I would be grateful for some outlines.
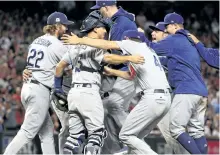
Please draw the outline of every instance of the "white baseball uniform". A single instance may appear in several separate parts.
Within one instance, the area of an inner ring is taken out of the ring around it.
[[[145,57],[145,63],[142,65],[130,64],[129,66],[130,70],[136,70],[136,75],[137,81],[136,86],[142,89],[143,94],[139,102],[131,112],[126,119],[124,124],[120,132],[119,137],[122,142],[128,146],[131,153],[140,154],[157,154],[141,139],[145,136],[149,134],[151,130],[152,130],[168,111],[171,104],[171,96],[169,91],[169,87],[170,88],[163,69],[159,61],[159,59],[155,52],[151,49],[144,43],[139,43],[134,41],[128,40],[121,41],[117,41],[117,43],[125,55],[126,54],[132,55],[135,54],[139,54]]]
[[[75,49],[65,54],[62,60],[68,63],[68,64],[72,64],[75,68],[72,72],[72,83],[71,88],[68,95],[68,105],[70,118],[69,121],[69,136],[65,145],[64,150],[66,152],[73,152],[75,147],[80,147],[83,142],[85,135],[85,130],[89,131],[88,132],[88,143],[92,142],[98,145],[103,142],[102,138],[104,130],[104,112],[103,105],[100,94],[101,79],[101,75],[98,71],[101,63],[103,59],[105,51],[91,47],[87,46],[76,46]]]
[[[24,121],[20,129],[17,134],[9,145],[6,149],[5,154],[16,154],[23,146],[29,142],[38,134],[41,141],[42,152],[45,154],[55,154],[54,142],[53,133],[53,124],[50,116],[48,110],[49,109],[51,88],[53,87],[54,79],[54,73],[56,65],[60,60],[64,54],[67,50],[59,40],[54,36],[47,34],[42,36],[35,39],[29,47],[29,50],[27,60],[27,65],[28,69],[32,70],[32,78],[30,78],[28,82],[24,83],[22,88],[21,95],[21,100],[24,107],[26,111]]]

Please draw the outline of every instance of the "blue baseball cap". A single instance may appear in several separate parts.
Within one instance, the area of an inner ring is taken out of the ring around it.
[[[143,43],[145,40],[144,33],[140,32],[139,32],[136,30],[126,30],[128,31],[124,31],[123,35],[122,33],[122,38],[120,39],[125,40],[127,38],[135,38],[140,39]]]
[[[184,22],[184,20],[182,16],[174,12],[175,13],[170,13],[165,16],[164,18],[164,22],[162,22],[166,25],[173,24],[183,24]]]
[[[96,5],[90,8],[91,9],[100,9],[101,7],[108,6],[116,5],[117,1],[115,0],[96,0]]]
[[[59,23],[65,25],[70,25],[74,23],[73,21],[69,21],[66,15],[60,12],[55,12],[51,14],[50,14],[48,18],[47,19],[47,24],[49,25],[53,25]]]
[[[157,26],[149,26],[150,29],[154,31],[154,30],[159,31],[160,31],[164,32],[166,28],[164,24],[164,22],[159,22],[155,25]]]

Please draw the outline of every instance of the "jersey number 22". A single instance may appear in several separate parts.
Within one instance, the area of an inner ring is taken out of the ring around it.
[[[31,53],[28,57],[27,62],[27,66],[38,68],[40,68],[40,65],[39,67],[38,62],[44,58],[44,52],[42,51],[37,52],[36,49],[33,49],[29,52]],[[37,55],[37,59],[36,57]]]

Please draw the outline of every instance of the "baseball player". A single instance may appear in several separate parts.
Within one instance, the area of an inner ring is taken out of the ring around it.
[[[58,137],[59,153],[62,154],[63,154],[63,151],[64,145],[69,134],[68,130],[69,126],[68,122],[69,118],[69,116],[67,112],[68,111],[68,107],[59,103],[59,98],[52,94],[51,95],[51,104],[53,108],[53,109],[58,117],[59,120],[61,124],[61,128]],[[66,95],[69,91],[70,90],[71,80],[71,76],[70,76],[67,74],[63,79],[63,89]],[[28,69],[25,69],[23,72],[23,80],[24,82],[30,80],[28,79],[32,77],[32,71]],[[66,70],[65,73],[69,71],[67,70]]]
[[[62,94],[62,83],[61,85],[62,77],[62,73],[65,67],[72,64],[75,67],[72,73],[72,82],[71,89],[68,95],[68,104],[69,112],[70,116],[69,129],[70,134],[65,145],[64,149],[64,153],[76,154],[83,152],[79,152],[80,148],[85,140],[85,130],[89,131],[88,132],[88,141],[84,149],[84,153],[88,153],[95,154],[100,153],[103,142],[103,138],[105,137],[104,120],[104,111],[102,102],[100,94],[101,79],[100,68],[102,62],[109,63],[117,64],[121,63],[125,63],[129,61],[136,63],[143,63],[143,57],[139,56],[132,56],[134,57],[126,56],[121,56],[109,54],[102,50],[87,46],[75,46],[70,52],[66,53],[61,62],[60,61],[56,68],[55,80],[55,84],[56,92]],[[104,39],[106,32],[107,23],[101,17],[98,11],[93,11],[83,22],[81,29],[81,33],[90,38]],[[63,38],[67,37],[69,36],[65,34]]]
[[[144,136],[149,134],[150,132],[157,124],[168,111],[171,104],[171,96],[169,90],[170,88],[163,69],[156,54],[152,49],[148,48],[141,38],[140,32],[131,30],[123,32],[123,38],[127,39],[129,40],[118,41],[114,41],[96,40],[88,38],[79,38],[75,36],[70,37],[66,42],[74,44],[78,44],[87,45],[99,48],[106,49],[111,49],[122,50],[124,54],[132,55],[137,54],[143,55],[146,61],[143,65],[138,65],[131,63],[129,66],[130,72],[117,70],[105,67],[105,74],[112,76],[119,76],[126,79],[130,80],[135,77],[137,78],[137,82],[136,86],[142,90],[142,96],[140,101],[128,116],[124,124],[121,129],[119,137],[121,141],[129,147],[130,153],[141,154],[157,154],[142,140],[141,140]]]
[[[116,77],[106,77],[102,82],[112,82],[108,85],[103,85],[102,90],[106,92],[103,96],[106,96],[103,101],[107,110],[107,113],[105,117],[105,127],[108,132],[108,136],[103,147],[103,152],[101,153],[109,154],[113,153],[121,149],[122,147],[119,141],[118,135],[123,123],[127,117],[127,113],[129,105],[131,100],[135,95],[135,90],[134,81],[126,80],[120,77],[114,78]],[[121,7],[117,7],[117,0],[96,0],[96,5],[90,9],[99,9],[102,15],[106,18],[111,19],[112,23],[111,28],[109,34],[109,40],[121,40],[122,35],[124,31],[129,30],[137,30],[137,27],[135,23],[135,16],[125,10]],[[112,67],[123,70],[128,70],[126,65],[118,65]],[[111,50],[111,53],[120,55],[123,53],[118,50]]]
[[[38,134],[41,141],[42,152],[45,154],[55,154],[54,142],[53,135],[53,124],[48,111],[49,108],[51,87],[53,87],[53,82],[55,67],[59,60],[65,52],[65,48],[61,42],[57,39],[67,30],[67,25],[74,23],[67,19],[66,15],[62,13],[58,12],[54,12],[49,16],[47,20],[47,24],[42,31],[46,34],[35,39],[29,47],[29,50],[27,60],[27,68],[32,71],[32,77],[25,83],[23,85],[21,93],[21,100],[24,107],[26,111],[24,121],[20,129],[17,134],[12,141],[5,150],[5,154],[16,154],[23,146],[29,142]]]
[[[178,141],[172,137],[169,128],[169,112],[168,112],[157,125],[166,141],[176,154],[188,154],[188,151],[185,150],[182,145],[180,145]],[[159,22],[155,25],[157,26],[149,26],[149,27],[152,31],[151,36],[152,34],[152,42],[158,42],[164,39],[168,36],[168,33],[165,32],[166,27],[165,26],[163,23],[164,22]],[[167,67],[167,64],[168,60],[166,56],[160,56],[159,58],[162,65],[166,67]]]
[[[156,43],[151,42],[146,39],[147,44],[156,51],[157,55],[167,56],[168,60],[167,67],[168,65],[168,79],[170,84],[174,91],[174,96],[171,108],[169,112],[170,114],[169,124],[172,137],[176,139],[189,153],[194,154],[207,154],[207,143],[206,139],[204,135],[204,116],[207,105],[202,103],[202,97],[207,97],[208,94],[207,89],[201,75],[200,64],[200,56],[197,50],[194,45],[191,41],[188,36],[188,32],[184,30],[184,25],[183,27],[184,20],[182,16],[176,13],[170,13],[165,16],[164,21],[164,25],[166,26],[166,30],[170,35],[164,39]]]

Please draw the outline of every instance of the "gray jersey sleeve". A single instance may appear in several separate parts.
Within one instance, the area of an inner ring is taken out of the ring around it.
[[[107,52],[107,51],[101,49],[97,49],[93,52],[96,52],[93,54],[93,58],[91,59],[93,59],[100,64],[102,63],[104,56]]]
[[[116,41],[116,42],[120,48],[123,52],[123,54],[130,54],[131,55],[138,54],[137,50],[139,49],[136,48],[138,44],[141,44],[130,40],[124,40],[122,41]]]
[[[70,48],[68,50],[62,58],[61,60],[64,61],[70,65],[73,65],[76,58],[78,54],[74,47]]]

